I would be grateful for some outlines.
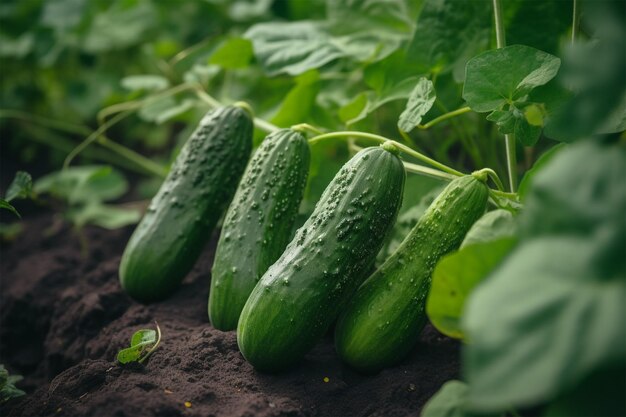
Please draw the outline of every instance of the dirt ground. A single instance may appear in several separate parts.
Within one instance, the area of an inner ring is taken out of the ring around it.
[[[428,326],[423,333],[419,345],[407,360],[374,376],[363,376],[343,366],[336,356],[330,336],[318,344],[300,365],[283,374],[269,375],[256,372],[243,358],[237,348],[235,332],[222,332],[212,328],[208,321],[206,307],[216,234],[179,291],[167,301],[149,305],[136,303],[121,291],[117,274],[119,259],[133,227],[115,231],[91,228],[85,230],[89,254],[83,256],[76,236],[65,226],[53,234],[46,233],[53,223],[52,215],[40,214],[24,219],[24,232],[13,242],[2,246],[0,264],[0,363],[4,363],[11,373],[22,374],[25,378],[18,386],[27,392],[27,396],[9,402],[0,409],[0,416],[239,416],[417,416],[426,401],[446,381],[459,375],[459,345]],[[144,365],[118,365],[115,360],[118,349],[127,346],[133,332],[141,328],[153,328],[156,319],[164,333],[161,345]]]

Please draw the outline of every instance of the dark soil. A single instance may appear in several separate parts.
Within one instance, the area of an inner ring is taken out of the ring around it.
[[[423,405],[445,381],[457,377],[459,366],[459,347],[456,342],[439,334],[430,326],[423,332],[419,345],[406,361],[375,376],[360,375],[342,365],[335,354],[330,336],[318,344],[300,365],[285,373],[274,375],[258,373],[244,360],[237,348],[235,332],[216,331],[208,322],[206,308],[215,237],[179,291],[166,302],[143,306],[129,298],[121,291],[117,274],[119,259],[132,228],[115,231],[88,228],[84,231],[90,253],[82,257],[78,237],[65,226],[55,234],[46,235],[54,220],[48,214],[24,221],[25,229],[14,243],[2,245],[0,268],[0,361],[13,373],[22,374],[26,378],[17,385],[28,392],[27,396],[9,402],[0,411],[0,415],[19,416],[274,416],[418,416]],[[153,328],[156,319],[164,333],[161,345],[144,365],[119,366],[115,360],[117,350],[128,345],[132,333],[141,328]]]

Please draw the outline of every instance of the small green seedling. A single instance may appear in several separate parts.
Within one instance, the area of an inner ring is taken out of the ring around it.
[[[22,375],[16,375],[10,376],[4,365],[0,364],[0,404],[3,404],[11,399],[19,397],[25,395],[25,392],[15,387],[15,383],[23,379]]]
[[[15,199],[22,199],[29,198],[33,195],[32,186],[32,180],[31,175],[23,171],[18,171],[16,174],[14,179],[9,186],[3,199],[0,199],[0,208],[8,210],[15,214],[19,219],[20,215],[10,202]]]
[[[118,352],[117,359],[121,364],[126,364],[130,362],[136,362],[141,363],[148,358],[151,353],[155,351],[159,344],[161,339],[161,331],[157,322],[155,320],[156,331],[151,329],[142,329],[134,333],[131,339],[131,344],[129,348],[122,349]]]

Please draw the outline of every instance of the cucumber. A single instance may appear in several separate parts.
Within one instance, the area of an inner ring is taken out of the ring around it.
[[[479,174],[461,177],[452,181],[434,201],[391,257],[361,285],[338,321],[335,330],[335,343],[337,352],[343,361],[356,370],[366,373],[374,373],[404,358],[417,343],[419,333],[426,322],[425,303],[435,265],[442,256],[458,248],[470,227],[485,212],[488,196],[488,189],[484,182],[486,178]]]
[[[217,247],[213,266],[208,307],[209,318],[215,328],[226,331],[236,329],[241,311],[252,290],[263,274],[281,255],[290,240],[294,223],[307,181],[310,155],[308,143],[304,136],[292,130],[286,129],[268,135],[256,152],[248,166],[226,215]]]
[[[326,332],[348,300],[365,277],[394,222],[401,204],[405,175],[404,168],[393,147],[367,148],[356,154],[337,174],[326,189],[310,217],[298,231],[280,258],[268,269],[252,292],[241,313],[237,331],[238,345],[244,357],[258,370],[273,372],[281,370],[300,360]]]
[[[139,301],[148,302],[164,299],[171,294],[194,265],[214,227],[234,193],[250,155],[252,143],[252,120],[248,112],[239,107],[227,106],[207,113],[181,150],[170,171],[130,239],[123,254],[119,269],[121,285],[128,294]]]

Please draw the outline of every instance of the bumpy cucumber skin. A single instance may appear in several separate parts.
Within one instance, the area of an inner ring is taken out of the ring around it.
[[[278,261],[271,266],[254,289],[246,303],[239,320],[237,335],[239,347],[244,357],[258,370],[270,372],[280,371],[301,359],[323,335],[336,318],[341,309],[364,279],[394,222],[401,204],[405,174],[400,158],[379,147],[362,150],[344,165],[326,189],[311,216],[299,230]]]
[[[120,265],[119,274],[122,287],[132,297],[143,302],[157,301],[165,298],[171,294],[194,265],[220,216],[235,192],[237,184],[243,173],[251,152],[253,127],[250,115],[239,107],[227,106],[207,113],[181,150],[170,171],[127,244]]]
[[[209,318],[214,327],[224,331],[236,329],[241,311],[252,290],[266,270],[280,257],[290,240],[293,226],[304,191],[308,175],[310,155],[308,143],[304,136],[292,130],[285,129],[268,135],[255,153],[246,170],[227,212],[217,247],[212,273],[208,307]]]
[[[353,368],[364,373],[374,373],[404,358],[417,342],[420,331],[426,322],[425,303],[435,265],[442,256],[458,248],[470,227],[485,212],[488,196],[488,189],[484,183],[471,176],[465,176],[452,181],[431,205],[399,247],[385,263],[361,285],[338,321],[335,330],[335,342],[337,351],[342,360]]]

